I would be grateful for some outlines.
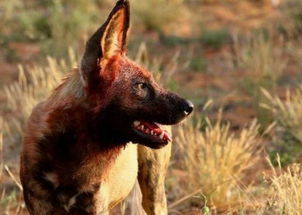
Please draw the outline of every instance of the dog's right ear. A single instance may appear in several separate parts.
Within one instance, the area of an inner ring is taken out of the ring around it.
[[[85,86],[90,88],[96,85],[100,76],[101,69],[109,59],[119,54],[124,54],[126,42],[130,16],[129,5],[128,0],[119,0],[114,7],[108,17],[106,21],[92,36],[87,42],[85,52],[83,56],[81,61],[81,65],[80,69],[83,82]]]

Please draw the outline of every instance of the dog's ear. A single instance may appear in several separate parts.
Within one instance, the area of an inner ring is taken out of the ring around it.
[[[117,5],[115,7],[112,11],[108,18],[106,27],[103,34],[101,38],[101,47],[103,55],[103,58],[108,59],[109,59],[119,53],[123,53],[125,50],[126,39],[129,26],[129,5],[127,1],[118,1]]]
[[[119,54],[123,54],[127,51],[125,49],[129,25],[130,13],[128,0],[119,0],[109,15],[106,21],[92,36],[87,42],[85,52],[82,58],[81,63],[81,69],[80,67],[82,77],[86,85],[90,85],[88,83],[98,78],[99,73],[104,62],[105,62],[114,56]]]

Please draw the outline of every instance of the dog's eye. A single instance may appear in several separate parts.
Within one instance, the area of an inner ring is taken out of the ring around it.
[[[145,83],[138,83],[137,85],[137,89],[140,90],[145,90],[147,88],[147,84]]]
[[[134,86],[135,91],[138,96],[141,97],[146,97],[148,93],[148,87],[146,83],[140,82],[141,83],[136,83]]]

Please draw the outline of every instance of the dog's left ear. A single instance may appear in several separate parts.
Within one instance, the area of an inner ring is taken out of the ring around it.
[[[98,78],[98,75],[101,69],[102,64],[114,56],[121,54],[125,54],[126,50],[125,49],[127,39],[127,35],[129,27],[130,12],[128,0],[119,0],[114,7],[109,15],[106,21],[92,36],[87,42],[85,52],[82,58],[81,63],[81,71],[82,77],[86,85]]]

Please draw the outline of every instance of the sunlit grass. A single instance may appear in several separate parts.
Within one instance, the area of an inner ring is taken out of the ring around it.
[[[10,180],[15,184],[16,189],[9,190],[4,186],[0,186],[0,213],[4,215],[18,215],[24,208],[24,204],[21,195],[20,183],[19,183],[14,175],[10,172],[9,168],[5,165],[4,158],[4,153],[3,130],[3,121],[1,117],[0,120],[0,184],[3,185],[7,182],[7,178],[9,178],[13,177],[14,179]]]
[[[273,41],[271,35],[265,36],[265,33],[257,33],[259,34],[247,36],[242,42],[239,38],[235,38],[234,42],[235,58],[235,62],[237,62],[237,66],[245,73],[245,77],[250,84],[246,87],[250,86],[251,88],[246,90],[252,92],[259,92],[259,86],[265,87],[273,89],[277,86],[278,81],[282,75],[287,64],[282,48],[274,44],[274,43],[278,41]],[[258,87],[258,89],[254,88]]]
[[[216,208],[218,211],[232,208],[232,205],[240,205],[240,189],[238,189],[238,183],[244,175],[244,171],[256,163],[260,157],[259,153],[261,148],[259,139],[260,137],[258,132],[259,126],[255,120],[246,128],[245,128],[238,134],[233,133],[230,128],[230,124],[223,124],[220,118],[217,122],[213,122],[206,118],[206,129],[202,131],[201,121],[194,123],[193,119],[182,125],[178,132],[177,142],[181,149],[184,157],[184,164],[187,175],[187,184],[185,189],[189,191],[194,191],[199,190],[207,198],[208,202],[212,208]]]
[[[159,32],[163,32],[166,27],[170,24],[179,21],[179,14],[183,13],[185,5],[181,1],[177,0],[152,0],[146,1],[134,0],[132,4],[134,14],[138,17],[137,20],[145,29],[150,30],[154,30]]]
[[[281,168],[280,159],[278,162],[279,166],[276,168],[272,167],[273,172],[272,176],[268,177],[268,182],[270,185],[266,191],[267,197],[267,204],[263,206],[262,210],[262,214],[277,214],[300,215],[302,212],[302,192],[301,188],[302,184],[302,171],[301,164],[293,164],[288,167],[284,170]]]
[[[270,112],[273,116],[273,120],[276,122],[277,126],[274,133],[272,137],[274,143],[269,149],[270,154],[273,161],[275,161],[276,153],[280,153],[280,159],[283,166],[291,163],[296,161],[301,157],[302,143],[302,113],[301,109],[302,105],[302,88],[301,86],[291,92],[287,90],[283,99],[277,95],[269,93],[266,89],[262,89],[262,93],[266,100],[264,100],[261,106]]]
[[[9,118],[5,119],[5,133],[10,137],[12,142],[20,141],[20,138],[23,132],[24,126],[27,119],[32,111],[33,107],[40,102],[47,98],[51,91],[60,83],[62,78],[69,72],[71,71],[71,68],[76,66],[77,60],[73,52],[70,50],[70,56],[68,61],[59,61],[53,58],[49,57],[47,59],[47,66],[36,66],[25,68],[19,65],[19,74],[18,81],[9,85],[4,87],[3,91],[6,96],[6,102],[5,109],[9,114]]]
[[[280,97],[275,95],[271,95],[266,89],[262,89],[262,94],[266,97],[267,101],[262,104],[262,108],[263,107],[271,111],[274,115],[275,119],[278,123],[281,126],[285,129],[290,131],[290,133],[302,142],[302,90],[302,86],[301,86],[291,93],[288,89],[286,92],[285,97],[286,98],[282,99]]]
[[[287,58],[284,54],[286,48],[282,39],[291,37],[283,37],[279,40],[268,35],[260,33],[253,35],[240,35],[240,39],[234,41],[234,47],[230,48],[228,32],[207,32],[201,40],[190,38],[190,43],[184,45],[185,54],[189,60],[185,62],[177,46],[181,44],[177,41],[171,56],[158,55],[150,57],[144,42],[140,47],[136,59],[138,63],[143,64],[155,75],[156,79],[172,90],[182,91],[182,87],[175,80],[176,72],[187,70],[188,64],[194,71],[205,71],[207,66],[216,69],[211,60],[203,56],[187,54],[191,44],[200,43],[196,48],[217,48],[233,49],[235,67],[240,73],[238,80],[242,80],[234,90],[247,92],[252,98],[249,104],[257,108],[259,103],[268,110],[259,109],[258,121],[262,122],[262,117],[266,117],[277,122],[272,144],[278,142],[285,147],[290,143],[277,133],[284,130],[301,142],[302,138],[302,87],[292,92],[287,92],[284,99],[274,95],[287,70]],[[245,172],[259,160],[260,143],[259,126],[254,120],[247,127],[234,132],[231,124],[225,123],[220,119],[216,122],[207,119],[205,123],[191,118],[187,123],[182,125],[175,139],[180,147],[180,158],[183,159],[182,166],[175,166],[176,160],[170,168],[185,168],[187,185],[174,183],[176,192],[169,196],[173,200],[186,200],[177,191],[181,189],[193,203],[207,204],[202,206],[204,215],[208,206],[213,214],[218,211],[235,211],[241,214],[240,208],[248,207],[245,199],[249,191],[242,188],[241,180],[246,176]],[[59,56],[65,55],[67,46],[83,46],[81,40],[100,25],[105,18],[113,2],[108,0],[96,1],[88,3],[84,0],[77,0],[72,3],[59,0],[38,3],[38,8],[25,9],[25,1],[15,0],[0,2],[1,14],[0,25],[3,29],[0,39],[6,48],[11,43],[17,41],[37,43],[44,53]],[[11,146],[19,146],[25,123],[35,105],[46,98],[52,90],[60,83],[62,78],[76,66],[78,59],[71,53],[71,59],[66,61],[48,57],[46,65],[27,66],[19,66],[19,80],[7,86],[1,91],[6,97],[5,104],[1,105],[5,110],[3,126],[0,123],[0,132],[5,132],[5,144]],[[145,1],[130,1],[134,16],[132,30],[145,33],[153,38],[155,32],[178,33],[183,26],[177,21],[184,17],[183,10],[187,3],[215,3],[235,2],[226,0],[159,0]],[[265,200],[259,199],[259,205],[267,205],[254,214],[302,214],[300,200],[302,196],[300,191],[302,176],[300,166],[293,166],[280,175],[276,173],[269,177],[272,186],[263,188],[253,187]],[[287,35],[301,31],[301,2],[294,0],[291,7],[286,8],[287,18],[282,17]],[[0,214],[4,210],[6,215],[15,214],[23,208],[19,190],[11,192],[3,191],[0,195]],[[3,142],[0,134],[0,182],[7,180],[8,175],[3,158]],[[127,214],[129,210],[138,214],[137,194],[122,207],[123,214]],[[290,54],[294,61],[298,61],[299,43],[294,43]],[[168,27],[176,23],[176,31],[167,31]],[[156,46],[164,45],[160,38],[157,42],[156,34]],[[289,153],[290,161],[296,160],[295,155]],[[176,201],[173,205],[180,205],[184,201]],[[215,53],[210,53],[210,58],[215,57]],[[255,3],[272,1],[250,1]],[[267,89],[260,92],[260,86]],[[198,7],[204,4],[191,4]],[[207,75],[194,77],[201,77],[207,79]],[[261,131],[266,127],[262,125]]]

